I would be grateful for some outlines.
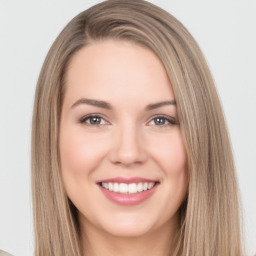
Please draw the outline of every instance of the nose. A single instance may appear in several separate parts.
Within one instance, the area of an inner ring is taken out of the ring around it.
[[[143,142],[143,137],[136,127],[133,125],[131,125],[124,128],[120,127],[115,133],[113,136],[111,151],[110,150],[109,158],[112,163],[127,166],[135,165],[144,163],[147,159],[147,154],[144,141]]]

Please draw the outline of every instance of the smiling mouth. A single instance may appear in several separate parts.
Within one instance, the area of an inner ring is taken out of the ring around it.
[[[99,181],[96,183],[99,187],[103,194],[111,201],[117,204],[124,206],[132,206],[137,205],[145,201],[153,195],[156,191],[160,184],[160,181],[139,177],[116,177]]]
[[[150,190],[156,186],[160,182],[146,182],[132,183],[126,184],[128,183],[107,182],[100,182],[99,185],[103,188],[112,192],[114,192],[127,195],[132,194],[140,193],[146,191]]]

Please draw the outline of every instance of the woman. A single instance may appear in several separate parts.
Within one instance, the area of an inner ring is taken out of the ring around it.
[[[35,98],[32,138],[32,179],[35,232],[35,255],[218,255],[242,255],[239,220],[237,187],[233,161],[228,135],[220,104],[209,69],[199,48],[193,38],[180,22],[160,8],[143,1],[110,0],[97,5],[78,15],[61,32],[48,53],[39,78]]]

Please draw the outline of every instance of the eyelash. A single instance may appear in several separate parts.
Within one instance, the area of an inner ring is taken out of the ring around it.
[[[100,118],[102,121],[102,119],[105,120],[101,115],[97,114],[90,114],[88,115],[87,115],[81,118],[80,123],[90,126],[97,126],[95,127],[102,125],[106,125],[104,124],[93,124],[87,123],[87,120],[90,120],[92,118]],[[105,122],[107,122],[106,120]]]
[[[151,122],[157,119],[163,119],[166,123],[166,121],[169,123],[161,125],[156,125],[154,126],[159,126],[163,127],[177,125],[178,123],[176,119],[175,118],[163,115],[157,115],[153,117],[150,122]]]
[[[176,119],[168,116],[168,117],[164,115],[157,115],[152,118],[151,119],[149,123],[153,122],[151,121],[156,121],[156,119],[162,119],[166,122],[166,121],[169,123],[165,124],[167,123],[162,124],[158,125],[155,124],[155,126],[159,126],[164,127],[169,126],[178,125],[178,123]],[[98,118],[105,121],[107,123],[108,123],[101,115],[97,114],[90,114],[85,116],[80,119],[80,123],[90,126],[94,126],[97,127],[102,125],[106,125],[107,124],[102,124],[98,123],[94,124],[88,123],[86,122],[92,118]]]

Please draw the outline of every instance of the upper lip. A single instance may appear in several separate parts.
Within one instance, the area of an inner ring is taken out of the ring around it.
[[[113,177],[115,178],[110,178],[102,180],[97,181],[96,183],[106,183],[111,182],[116,183],[114,182],[119,183],[124,183],[128,184],[132,183],[149,182],[158,182],[157,180],[147,179],[149,178],[137,177]]]

